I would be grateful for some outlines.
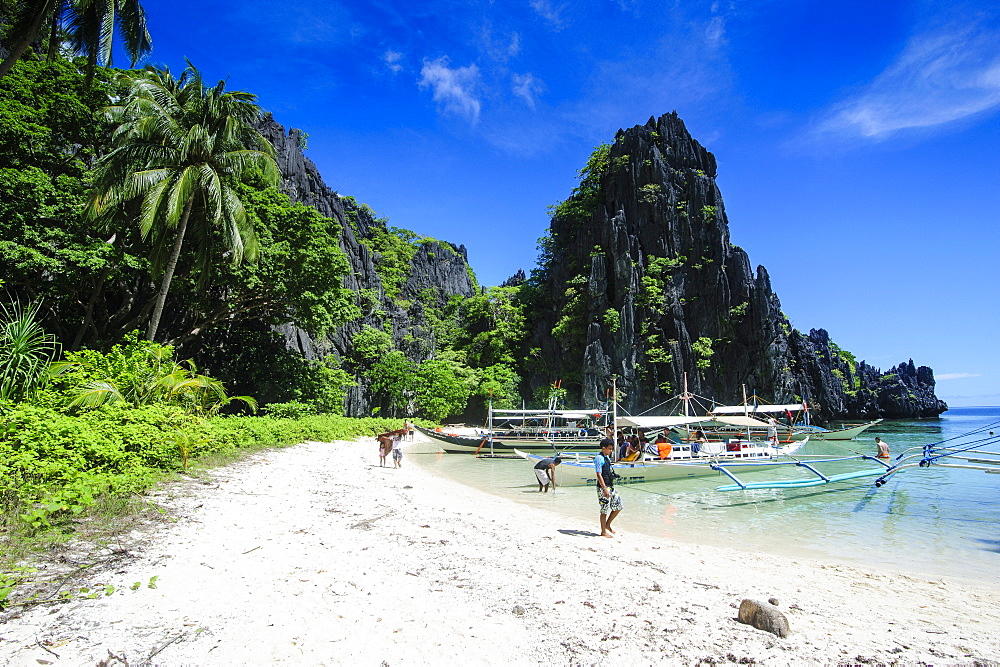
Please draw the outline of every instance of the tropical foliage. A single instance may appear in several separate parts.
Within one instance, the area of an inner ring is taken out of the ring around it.
[[[4,32],[4,40],[9,48],[9,54],[0,65],[0,78],[4,77],[19,59],[27,53],[34,42],[44,35],[48,60],[54,60],[62,43],[67,40],[75,53],[86,55],[88,64],[88,80],[92,78],[97,65],[111,64],[113,39],[116,31],[121,35],[123,48],[133,65],[151,50],[152,44],[146,25],[145,13],[138,0],[7,0],[4,9],[12,17]]]
[[[49,362],[53,360],[58,350],[58,346],[53,337],[43,330],[38,320],[39,308],[37,302],[24,307],[21,303],[7,305],[0,302],[0,410],[5,405],[30,398],[45,379]]]
[[[62,389],[68,400],[66,404],[69,408],[79,408],[115,405],[134,407],[149,405],[173,405],[188,413],[204,416],[216,414],[236,399],[254,408],[257,402],[249,396],[230,397],[219,380],[197,373],[194,363],[190,361],[179,363],[172,359],[172,347],[138,339],[137,332],[132,332],[122,344],[116,345],[107,353],[91,350],[66,353],[66,360],[52,364],[50,374],[53,378],[53,386]]]
[[[247,180],[252,172],[267,185],[275,185],[280,179],[273,148],[252,126],[261,118],[252,93],[225,91],[225,81],[208,88],[197,69],[190,64],[178,79],[167,70],[147,67],[141,74],[127,77],[127,93],[123,104],[105,108],[106,118],[113,124],[113,149],[97,165],[94,190],[84,214],[92,220],[100,220],[113,229],[123,218],[134,219],[143,239],[151,242],[153,272],[162,276],[147,330],[149,341],[155,337],[171,283],[190,224],[196,248],[194,269],[203,287],[210,271],[214,228],[219,227],[225,249],[234,264],[257,258],[257,239],[240,198],[229,183]]]

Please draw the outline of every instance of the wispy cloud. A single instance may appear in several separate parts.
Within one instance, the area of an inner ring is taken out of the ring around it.
[[[872,81],[857,95],[841,102],[827,113],[819,128],[821,132],[881,139],[900,130],[937,126],[1000,107],[1000,41],[994,31],[974,25],[970,27],[942,29],[914,36],[894,63]]]
[[[512,86],[512,92],[517,96],[523,99],[528,106],[533,109],[535,108],[535,97],[544,90],[544,84],[532,74],[528,73],[521,75],[515,73],[512,76],[513,81]]]
[[[395,74],[402,71],[403,67],[400,62],[403,57],[402,53],[390,50],[387,50],[383,55],[383,60],[389,70]]]
[[[935,375],[935,381],[943,381],[967,378],[977,377],[981,377],[981,374],[967,373],[944,373]]]
[[[256,0],[246,0],[234,6],[234,16],[241,21],[261,29],[259,33],[270,39],[292,46],[327,46],[356,38],[364,34],[364,27],[354,20],[349,11],[338,2],[316,3],[305,0],[286,0],[280,3],[269,2],[265,4]]]
[[[715,15],[709,21],[705,29],[705,38],[707,43],[711,48],[716,49],[722,47],[725,42],[725,19],[719,15]]]
[[[418,85],[422,88],[431,88],[433,92],[433,99],[443,113],[461,116],[473,123],[477,123],[482,105],[475,92],[480,80],[479,70],[474,63],[465,67],[451,68],[449,59],[444,56],[433,60],[424,60]]]
[[[530,5],[539,15],[553,25],[557,30],[563,28],[563,22],[562,13],[566,8],[565,4],[556,5],[550,0],[531,0]]]
[[[481,28],[480,37],[483,52],[491,59],[499,63],[503,63],[517,56],[521,50],[521,36],[517,31],[508,34],[494,35],[492,26],[488,23]]]

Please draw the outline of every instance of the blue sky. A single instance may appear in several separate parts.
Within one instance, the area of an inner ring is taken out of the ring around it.
[[[566,197],[593,146],[612,139],[616,131],[676,109],[696,139],[715,153],[733,241],[747,250],[752,263],[766,265],[786,315],[798,329],[825,328],[839,345],[883,370],[907,359],[935,368],[938,394],[952,405],[1000,405],[1000,368],[995,342],[1000,334],[996,277],[1000,254],[1000,7],[994,0],[694,1],[584,0],[321,2],[317,0],[143,0],[155,46],[148,61],[180,71],[189,57],[209,81],[226,78],[230,88],[252,91],[281,124],[309,132],[307,152],[332,188],[367,203],[393,225],[466,246],[480,282],[489,286],[535,264],[535,242],[548,226],[546,207]]]

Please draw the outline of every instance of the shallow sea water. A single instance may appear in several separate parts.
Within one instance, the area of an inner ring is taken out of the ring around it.
[[[933,467],[906,469],[875,490],[873,477],[803,489],[766,489],[719,493],[716,488],[730,481],[722,475],[618,487],[626,507],[616,522],[619,532],[634,531],[685,542],[722,546],[759,553],[765,562],[767,554],[815,558],[933,577],[946,576],[994,584],[1000,563],[1000,475],[979,471]],[[438,474],[516,502],[553,511],[565,517],[558,530],[593,531],[598,527],[596,490],[585,487],[565,487],[540,495],[530,463],[518,459],[477,459],[471,455],[438,453],[431,445],[417,445],[408,450],[408,459]],[[945,440],[987,426],[1000,433],[1000,407],[954,408],[937,420],[885,421],[869,430],[859,439],[846,442],[808,443],[797,455],[849,455],[855,452],[875,454],[874,435],[889,442],[894,457],[907,448]],[[770,469],[738,475],[749,482],[778,479],[795,471]],[[829,464],[821,471],[835,473],[858,469],[858,463]],[[986,448],[996,452],[1000,445]]]

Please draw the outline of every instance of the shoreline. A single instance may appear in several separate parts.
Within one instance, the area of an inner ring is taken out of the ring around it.
[[[753,662],[772,665],[856,663],[996,664],[1000,659],[1000,588],[878,572],[843,564],[751,553],[621,532],[616,540],[597,537],[597,514],[587,521],[528,506],[436,476],[404,456],[403,469],[380,468],[373,441],[306,444],[259,454],[207,474],[204,481],[166,485],[151,496],[172,513],[175,522],[151,529],[117,568],[85,575],[78,585],[102,594],[34,608],[0,625],[0,661],[13,665],[155,662],[159,664],[260,664],[284,661],[300,664],[440,664],[461,661],[476,664],[612,664]],[[734,620],[742,599],[777,599],[792,631],[785,640]]]
[[[720,522],[710,517],[699,517],[692,507],[705,506],[705,499],[694,496],[690,485],[681,488],[679,501],[662,504],[663,511],[650,514],[646,510],[651,506],[645,495],[670,496],[661,483],[625,485],[620,490],[626,508],[617,522],[630,532],[640,533],[654,539],[720,549],[731,549],[760,557],[773,555],[787,559],[831,562],[891,576],[904,575],[971,585],[994,585],[995,569],[989,564],[997,559],[950,558],[954,553],[934,550],[934,557],[926,557],[927,541],[913,544],[913,549],[902,552],[893,550],[893,545],[872,546],[870,541],[858,546],[864,537],[864,531],[849,536],[846,542],[831,538],[820,543],[797,539],[776,529],[777,521],[747,535],[738,516]],[[596,524],[591,490],[575,487],[560,487],[558,498],[536,493],[537,485],[526,466],[514,477],[505,472],[478,474],[467,470],[450,462],[436,460],[472,458],[432,453],[435,443],[427,442],[432,446],[422,449],[411,460],[419,461],[431,474],[455,481],[479,492],[510,500],[521,506],[545,509],[563,517]],[[865,496],[862,502],[875,508],[875,515],[890,510],[891,501],[885,501],[886,507],[876,508],[891,489],[873,500]],[[765,508],[782,498],[756,497],[745,503]],[[737,511],[723,503],[712,507],[716,514],[727,514]],[[702,477],[697,483],[709,491],[719,483]],[[784,525],[785,530],[797,529],[796,525]],[[834,536],[838,534],[835,527],[829,529]],[[970,569],[969,563],[974,561],[975,567]]]

